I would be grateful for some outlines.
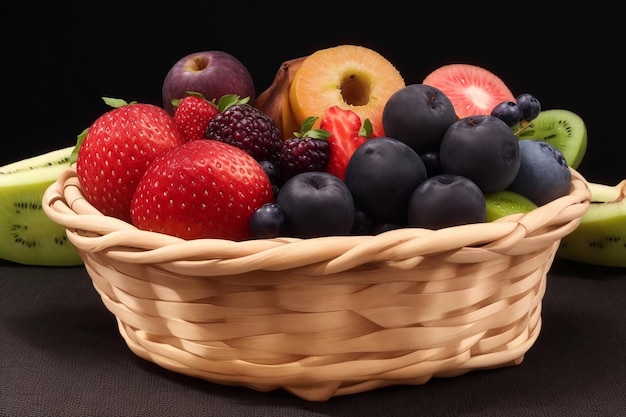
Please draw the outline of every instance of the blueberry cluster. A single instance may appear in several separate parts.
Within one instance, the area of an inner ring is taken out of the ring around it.
[[[529,93],[523,93],[516,97],[515,101],[508,101],[502,102],[495,106],[490,115],[497,117],[506,123],[508,126],[513,127],[521,124],[525,122],[527,123],[535,119],[541,111],[541,103],[535,96]]]

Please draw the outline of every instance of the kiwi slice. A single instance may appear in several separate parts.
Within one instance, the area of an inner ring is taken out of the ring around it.
[[[505,216],[517,213],[526,213],[538,207],[536,204],[526,197],[518,193],[508,190],[500,191],[485,195],[486,205],[486,221],[493,221]]]
[[[0,177],[19,172],[33,170],[39,168],[57,165],[63,165],[64,170],[70,163],[70,157],[75,146],[68,147],[54,150],[18,161],[0,167]]]
[[[556,257],[595,265],[626,268],[626,178],[614,186],[589,182],[588,185],[591,192],[591,202],[588,211],[584,213],[577,228],[562,239]]]
[[[45,191],[70,164],[69,159],[74,146],[29,158],[0,167],[0,258],[13,262],[28,265],[53,266],[65,266],[80,265],[82,261],[76,249],[67,238],[65,228],[48,218],[42,208],[42,199]]]
[[[582,118],[577,114],[571,111],[563,109],[548,109],[540,112],[538,116],[526,127],[519,132],[518,139],[527,139],[540,140],[548,143],[560,150],[565,158],[569,166],[575,169],[579,166],[586,152],[587,146],[587,131],[586,126]]]

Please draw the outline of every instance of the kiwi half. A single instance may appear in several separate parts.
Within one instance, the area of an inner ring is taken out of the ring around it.
[[[548,143],[560,150],[565,158],[569,166],[575,169],[579,166],[586,152],[587,146],[587,131],[586,126],[582,118],[574,112],[563,109],[548,109],[540,112],[538,116],[525,128],[518,135],[518,139],[527,139],[540,140]]]
[[[626,179],[614,186],[589,182],[588,185],[591,192],[591,203],[588,211],[584,213],[577,228],[562,239],[556,257],[596,265],[626,268]]]
[[[537,205],[526,197],[518,193],[508,190],[500,191],[485,195],[486,205],[486,221],[493,221],[505,216],[517,213],[526,213],[535,209]]]
[[[13,262],[28,265],[53,266],[62,266],[81,265],[82,261],[76,249],[67,238],[64,227],[48,218],[42,208],[42,199],[45,191],[69,165],[69,158],[74,146],[29,158],[0,167],[0,258]]]

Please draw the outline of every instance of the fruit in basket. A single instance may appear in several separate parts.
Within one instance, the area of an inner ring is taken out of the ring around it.
[[[556,257],[596,265],[614,267],[626,267],[626,178],[614,186],[590,182],[588,184],[591,194],[591,203],[587,212],[583,215],[577,228],[562,238]]]
[[[530,125],[520,131],[518,135],[519,139],[529,139],[542,141],[546,142],[559,149],[563,154],[569,166],[575,169],[579,166],[586,152],[588,139],[586,125],[583,119],[577,114],[569,110],[563,109],[548,109],[540,112]]]
[[[384,108],[382,118],[383,128],[386,136],[400,140],[406,143],[418,153],[438,150],[443,135],[448,128],[457,120],[454,108],[451,101],[437,88],[424,84],[410,84],[394,93],[388,100]]]
[[[283,142],[280,156],[282,179],[286,180],[300,173],[310,171],[325,171],[330,157],[330,145],[327,139],[331,135],[328,131],[321,129],[312,129],[317,117],[312,116],[306,119],[303,123],[301,129]]]
[[[180,99],[174,99],[173,103],[174,109],[173,119],[180,129],[186,141],[204,139],[207,131],[210,120],[214,118],[219,112],[217,105],[214,101],[209,101],[200,93],[189,91],[187,95]]]
[[[344,109],[337,105],[328,108],[324,113],[320,124],[320,128],[329,132],[328,140],[330,147],[330,153],[329,160],[326,167],[326,171],[344,180],[346,167],[355,150],[364,143],[371,137],[373,128],[371,122],[367,119],[363,121],[355,112],[350,109]]]
[[[70,156],[74,148],[73,146],[51,151],[8,164],[0,168],[0,241],[0,259],[27,265],[50,266],[69,266],[83,264],[79,254],[67,237],[64,226],[57,224],[47,217],[42,208],[42,200],[45,190],[56,181],[59,175],[70,167]]]
[[[466,117],[457,121],[450,126],[443,136],[439,150],[440,164],[444,173],[465,176],[477,184],[485,194],[496,192],[507,188],[516,176],[519,169],[521,158],[519,148],[518,139],[507,124],[497,117],[489,115],[479,115]]]
[[[440,162],[439,154],[439,150],[426,151],[419,154],[426,167],[427,171],[427,176],[430,177],[443,173]]]
[[[137,184],[152,161],[162,153],[185,142],[183,135],[171,116],[162,108],[152,104],[132,102],[128,103],[122,100],[105,99],[106,103],[116,107],[99,116],[77,142],[78,150],[76,164],[77,175],[85,198],[97,209],[106,215],[130,222],[130,203]]]
[[[266,239],[277,237],[285,233],[285,227],[286,223],[285,214],[281,206],[274,202],[270,202],[265,204],[253,212],[250,221],[250,235],[252,239]]]
[[[508,190],[503,190],[501,191],[485,195],[486,209],[486,221],[493,221],[505,216],[518,213],[526,213],[531,211],[538,207],[536,204],[526,197],[518,193]]]
[[[541,111],[541,104],[537,97],[532,94],[528,93],[522,93],[516,97],[515,101],[518,106],[522,111],[522,121],[526,121],[528,122],[536,119]]]
[[[505,101],[507,102],[502,102],[495,106],[490,115],[497,117],[504,121],[508,126],[513,127],[519,126],[523,119],[523,110],[516,102],[512,101]]]
[[[493,109],[501,102],[515,101],[515,97],[503,80],[492,72],[480,66],[469,64],[456,63],[440,66],[427,75],[421,83],[430,85],[439,89],[449,98],[459,119],[477,115],[490,115]]]
[[[239,241],[250,238],[250,219],[254,211],[267,203],[274,202],[274,197],[270,181],[260,164],[249,154],[236,146],[213,140],[196,140],[176,147],[163,154],[150,165],[137,185],[130,207],[132,222],[138,228],[188,239],[205,238],[215,238]]]
[[[356,206],[363,210],[372,217],[375,223],[389,222],[401,224],[406,224],[408,203],[412,193],[419,184],[425,180],[427,176],[426,167],[419,155],[405,143],[397,139],[385,137],[379,137],[368,140],[355,151],[347,165],[345,176],[345,182],[353,196]]]
[[[374,127],[372,137],[384,136],[382,121],[382,111],[389,97],[396,91],[405,86],[403,77],[391,62],[377,52],[369,48],[357,45],[343,44],[336,46],[318,50],[306,57],[300,65],[291,82],[289,92],[289,102],[294,119],[299,126],[309,116],[322,117],[326,109],[335,105],[355,112],[362,120],[369,119]]]
[[[279,192],[276,201],[284,212],[286,233],[291,236],[301,238],[306,238],[337,235],[346,235],[350,233],[354,220],[354,201],[350,191],[344,182],[335,176],[326,172],[312,171],[299,174],[286,181]]]
[[[258,161],[267,160],[276,163],[280,163],[280,155],[283,143],[283,136],[273,120],[267,115],[249,103],[249,97],[240,97],[236,95],[229,94],[220,98],[218,102],[219,114],[210,120],[205,137],[235,146],[245,151]]]
[[[206,50],[191,53],[178,59],[170,68],[164,78],[162,86],[162,94],[163,106],[170,115],[174,115],[173,99],[179,99],[184,97],[187,91],[193,91],[201,94],[208,100],[219,100],[223,95],[234,94],[243,97],[249,97],[252,103],[256,97],[256,91],[252,76],[246,66],[237,58],[231,54],[220,50]]]
[[[543,141],[525,140],[519,140],[520,161],[518,173],[510,184],[506,188],[528,198],[539,206],[543,205],[555,199],[568,194],[571,186],[571,172],[562,152],[555,147]]]
[[[298,131],[301,125],[296,122],[291,110],[289,102],[289,89],[294,76],[306,56],[303,56],[283,62],[280,66],[271,85],[265,90],[259,94],[253,104],[254,105],[273,119],[285,138],[288,138],[294,131]]]
[[[426,179],[417,186],[411,195],[408,206],[408,226],[432,229],[436,229],[472,223],[481,223],[486,221],[486,204],[484,195],[481,190],[474,182],[467,178],[459,175],[441,174]]]

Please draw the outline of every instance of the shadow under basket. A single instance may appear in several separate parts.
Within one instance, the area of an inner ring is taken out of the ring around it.
[[[393,230],[374,236],[336,236],[307,239],[281,238],[238,242],[215,239],[185,240],[138,229],[127,223],[101,214],[84,199],[74,169],[69,167],[47,190],[42,200],[46,215],[65,227],[70,241],[78,248],[88,273],[106,308],[116,317],[121,335],[133,353],[168,370],[225,385],[245,386],[260,392],[283,389],[312,402],[399,384],[420,385],[435,377],[452,377],[476,370],[518,365],[540,334],[542,304],[547,276],[562,237],[574,230],[589,207],[590,193],[585,179],[573,168],[570,193],[528,213],[511,215],[493,222],[431,230],[411,228]]]

